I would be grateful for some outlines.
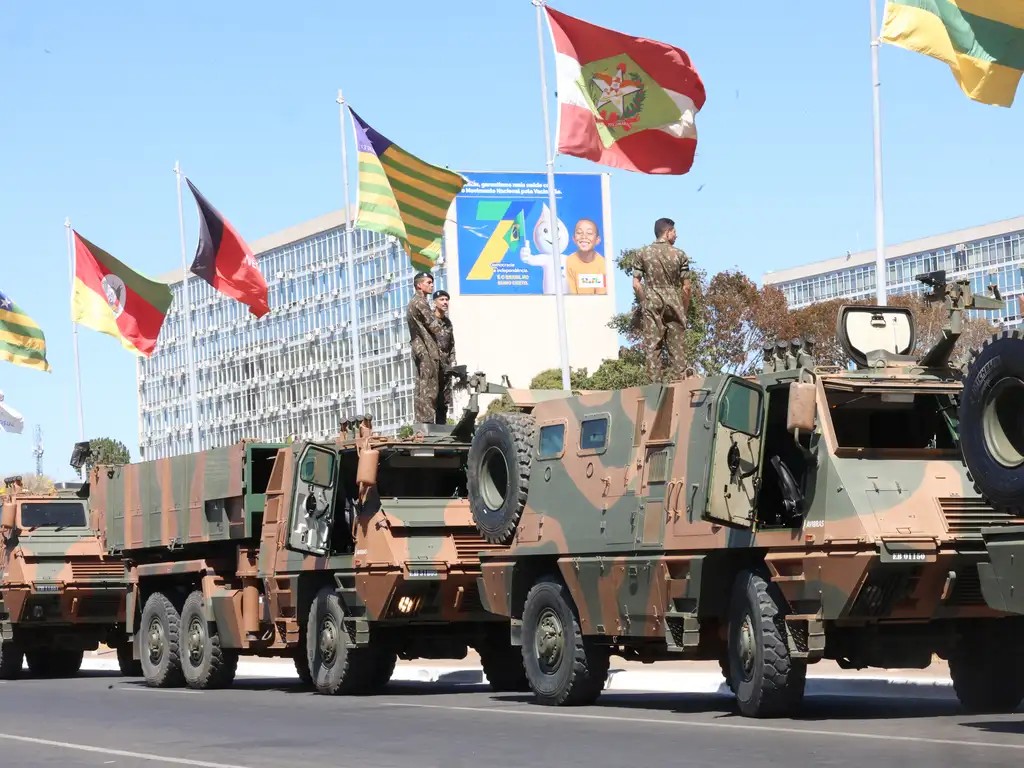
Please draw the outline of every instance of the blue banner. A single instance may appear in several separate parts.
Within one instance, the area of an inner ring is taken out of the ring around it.
[[[552,256],[552,228],[546,173],[461,172],[469,180],[456,198],[457,242],[461,294],[541,295],[555,293],[555,271]],[[555,174],[558,254],[564,295],[607,295],[608,265],[605,255],[606,208],[602,190],[602,174]]]

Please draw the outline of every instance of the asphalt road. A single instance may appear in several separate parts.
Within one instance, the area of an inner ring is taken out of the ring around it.
[[[728,696],[607,693],[592,708],[554,709],[533,705],[524,695],[492,694],[486,687],[394,682],[385,695],[367,698],[322,698],[290,680],[239,679],[231,690],[211,692],[147,689],[139,680],[100,673],[84,673],[77,679],[61,681],[27,679],[0,683],[0,765],[21,768],[44,766],[187,766],[263,768],[320,764],[331,768],[440,767],[604,766],[680,765],[689,767],[850,766],[1020,766],[1024,758],[1024,714],[969,716],[960,713],[954,699],[808,697],[800,719],[760,721],[739,717]]]

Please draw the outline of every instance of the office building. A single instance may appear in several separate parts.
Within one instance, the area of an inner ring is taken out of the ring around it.
[[[923,293],[928,288],[916,280],[916,275],[944,269],[948,278],[970,279],[973,291],[984,294],[989,283],[997,283],[1006,304],[1006,312],[978,312],[997,325],[1014,326],[1021,321],[1018,299],[1023,289],[1021,268],[1024,263],[1024,216],[923,238],[885,247],[886,266],[885,289],[887,296],[911,292]],[[775,284],[784,292],[791,308],[799,308],[817,302],[840,298],[873,299],[876,294],[875,252],[871,250],[763,274],[763,284]]]

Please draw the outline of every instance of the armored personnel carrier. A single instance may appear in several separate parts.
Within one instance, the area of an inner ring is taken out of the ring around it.
[[[34,676],[67,677],[78,673],[86,650],[96,650],[102,642],[115,650],[122,675],[139,675],[141,671],[133,660],[124,622],[127,580],[123,561],[104,552],[99,533],[91,523],[85,501],[72,491],[42,495],[24,492],[21,477],[8,477],[0,521],[0,678],[11,679],[21,675],[24,660]]]
[[[101,518],[107,549],[126,560],[129,575],[128,628],[148,686],[214,688],[232,684],[240,656],[291,657],[301,678],[323,694],[373,693],[389,682],[398,659],[466,657],[469,647],[478,651],[485,674],[494,690],[528,690],[520,652],[511,645],[508,619],[484,611],[478,594],[479,552],[494,547],[483,540],[473,525],[467,494],[465,467],[478,408],[475,389],[465,414],[455,426],[426,426],[407,440],[374,434],[369,416],[347,420],[335,442],[301,441],[291,444],[248,441],[191,454],[116,467],[96,466],[91,478],[90,503]]]
[[[477,529],[495,548],[481,553],[481,590],[486,608],[511,620],[512,642],[520,646],[535,700],[551,706],[594,702],[604,687],[611,654],[646,662],[675,659],[717,659],[744,716],[788,715],[801,704],[808,665],[829,658],[845,668],[926,668],[936,655],[948,659],[957,695],[969,710],[1013,710],[1024,697],[1024,665],[1019,654],[1020,620],[985,603],[978,568],[988,560],[981,531],[998,525],[1024,536],[1014,512],[1024,494],[995,509],[976,493],[959,452],[957,409],[963,388],[960,370],[949,363],[967,309],[999,308],[998,298],[974,295],[969,286],[935,273],[919,276],[950,312],[941,340],[917,357],[914,318],[908,309],[846,305],[839,310],[836,331],[854,366],[835,368],[814,365],[812,345],[793,339],[767,351],[763,372],[746,378],[724,375],[603,392],[514,392],[520,412],[487,416],[476,429],[468,457],[469,499]],[[1024,490],[1024,479],[1015,474],[1013,489]]]

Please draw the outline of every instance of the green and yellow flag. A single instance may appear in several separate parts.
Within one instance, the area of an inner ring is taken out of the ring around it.
[[[366,229],[396,236],[418,270],[429,271],[440,256],[444,225],[450,205],[467,180],[459,174],[427,163],[405,151],[369,126],[349,107],[355,126],[358,155],[358,209],[356,225]]]
[[[884,42],[933,57],[946,63],[965,94],[975,101],[998,106],[1011,107],[1024,67],[1024,3],[1019,0],[887,0],[880,39]]]
[[[44,335],[39,325],[27,315],[7,296],[0,291],[0,360],[44,371],[50,371],[50,367],[46,359],[46,347]]]

